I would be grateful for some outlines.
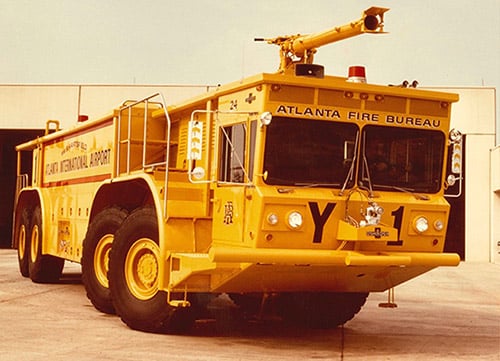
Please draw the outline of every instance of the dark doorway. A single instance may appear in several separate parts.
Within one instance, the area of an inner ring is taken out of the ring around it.
[[[30,129],[32,130],[7,129],[0,129],[0,221],[0,248],[7,248],[11,246],[12,221],[15,189],[16,185],[16,177],[17,155],[14,147],[19,144],[35,138],[44,134],[44,130]],[[31,159],[28,157],[23,157],[23,162],[22,166],[23,172],[31,173]]]
[[[463,261],[465,258],[465,184],[466,180],[464,174],[466,158],[465,160],[466,148],[466,138],[463,134],[462,145],[462,177],[463,175],[460,197],[450,196],[451,195],[459,194],[460,190],[459,189],[460,185],[458,181],[453,187],[449,187],[447,191],[446,190],[447,200],[451,206],[445,245],[445,252],[458,253]],[[450,166],[449,166],[447,174],[450,174]],[[449,163],[451,166],[451,154],[450,156]]]

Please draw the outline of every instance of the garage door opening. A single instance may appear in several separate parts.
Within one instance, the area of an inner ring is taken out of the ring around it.
[[[13,208],[16,183],[16,175],[17,155],[15,150],[15,146],[22,143],[43,135],[45,131],[44,129],[0,129],[0,225],[0,248],[10,248],[11,244],[12,224]],[[32,162],[30,155],[27,154],[22,157],[22,170],[31,174]]]

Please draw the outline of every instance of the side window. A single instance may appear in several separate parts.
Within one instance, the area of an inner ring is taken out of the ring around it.
[[[249,182],[252,178],[253,158],[255,139],[255,133],[256,127],[255,122],[250,122],[250,134],[248,131],[248,123],[242,123],[230,126],[220,128],[221,149],[220,158],[220,164],[219,181],[234,183],[242,183]]]

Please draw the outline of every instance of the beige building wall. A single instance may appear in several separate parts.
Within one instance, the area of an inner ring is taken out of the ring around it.
[[[465,230],[465,253],[466,261],[475,262],[493,262],[492,248],[493,240],[492,235],[499,226],[492,218],[492,202],[493,194],[490,181],[494,165],[490,163],[490,154],[495,145],[496,126],[495,105],[495,88],[480,87],[482,88],[440,88],[439,90],[454,92],[459,94],[460,98],[459,102],[452,105],[451,127],[459,129],[466,137],[466,150],[465,159],[466,165],[464,174],[466,181],[465,217],[466,221]]]
[[[491,190],[491,222],[492,226],[491,233],[491,249],[492,261],[496,263],[500,263],[500,146],[498,146],[491,150]]]
[[[34,129],[45,128],[45,122],[50,119],[61,120],[69,120],[77,119],[78,101],[78,87],[65,85],[37,85],[33,86],[17,85],[7,85],[5,86],[0,86],[0,128],[5,129]]]
[[[160,85],[142,86],[108,86],[102,85],[100,86],[81,86],[80,97],[81,106],[78,114],[88,115],[90,119],[102,116],[108,114],[112,109],[117,107],[128,100],[137,100],[145,98],[158,92],[163,94],[167,106],[189,98],[207,91],[212,87],[206,86],[186,86],[178,85],[164,86]]]
[[[59,120],[62,128],[67,128],[76,123],[79,114],[86,115],[93,119],[107,114],[127,100],[138,100],[158,92],[162,93],[165,98],[167,105],[180,101],[207,91],[211,87],[204,85],[194,85],[190,86],[178,85],[0,85],[0,129],[37,129],[44,128],[47,120]]]

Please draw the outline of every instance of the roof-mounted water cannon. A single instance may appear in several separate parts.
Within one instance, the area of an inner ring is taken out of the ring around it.
[[[334,27],[328,30],[322,32],[306,35],[301,35],[283,36],[271,39],[255,38],[254,41],[265,41],[269,44],[274,44],[280,46],[280,63],[279,72],[283,73],[295,69],[295,75],[301,75],[323,77],[323,67],[318,65],[313,64],[314,55],[319,47],[331,43],[366,33],[384,33],[384,13],[389,10],[388,8],[372,7],[363,12],[360,19],[341,26]]]

